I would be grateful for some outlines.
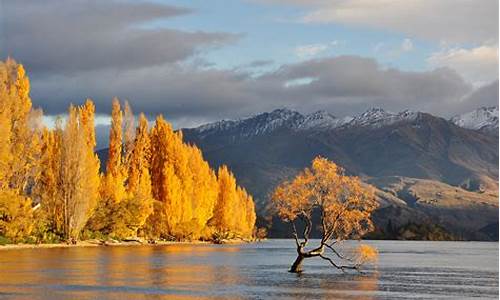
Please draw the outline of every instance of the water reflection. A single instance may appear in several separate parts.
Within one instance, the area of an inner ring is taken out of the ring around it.
[[[299,275],[286,272],[295,255],[293,245],[285,241],[269,241],[261,244],[235,245],[188,245],[41,249],[30,249],[0,252],[0,298],[17,299],[219,299],[273,299],[277,298],[296,299],[359,299],[463,297],[495,297],[498,293],[498,243],[465,243],[447,244],[376,242],[381,254],[380,267],[367,269],[365,274],[342,274],[321,260],[307,260],[304,266],[305,272]]]

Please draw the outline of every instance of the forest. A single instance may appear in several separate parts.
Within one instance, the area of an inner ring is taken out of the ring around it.
[[[48,127],[42,122],[43,110],[33,108],[30,96],[30,82],[22,65],[10,58],[0,64],[0,243],[41,243],[76,242],[84,239],[110,237],[116,239],[138,237],[150,240],[212,240],[222,238],[251,239],[255,234],[255,208],[253,198],[236,181],[235,177],[226,166],[219,167],[217,171],[212,170],[197,147],[183,142],[182,131],[176,131],[160,114],[151,127],[144,113],[136,119],[129,104],[113,98],[108,158],[105,168],[105,172],[101,172],[99,158],[95,152],[96,143],[94,119],[96,109],[90,98],[82,105],[69,107],[67,115],[59,118],[53,128]]]

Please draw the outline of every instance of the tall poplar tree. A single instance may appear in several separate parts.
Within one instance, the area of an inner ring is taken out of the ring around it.
[[[83,106],[78,107],[70,106],[68,116],[63,134],[63,139],[61,155],[61,187],[63,195],[64,209],[65,237],[73,241],[78,240],[81,231],[92,214],[96,206],[99,192],[99,184],[100,180],[99,167],[99,160],[97,156],[94,152],[95,145],[94,120],[95,107],[91,100],[87,100]]]

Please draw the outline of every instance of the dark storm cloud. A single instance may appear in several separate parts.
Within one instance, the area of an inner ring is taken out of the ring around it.
[[[373,59],[354,56],[345,56],[306,61],[282,66],[273,71],[263,71],[274,63],[266,60],[255,61],[240,68],[222,70],[194,53],[233,41],[237,36],[225,33],[187,32],[151,26],[152,22],[189,13],[186,9],[146,2],[104,1],[33,1],[3,1],[0,24],[3,33],[0,37],[1,55],[10,54],[26,66],[32,82],[32,96],[35,106],[41,106],[47,115],[64,113],[69,103],[81,103],[87,96],[95,101],[98,113],[110,113],[110,99],[115,96],[129,100],[135,112],[145,112],[149,117],[162,113],[178,127],[193,126],[218,119],[242,117],[280,107],[288,107],[304,112],[325,109],[339,116],[355,114],[374,106],[379,106],[392,111],[411,109],[449,115],[460,112],[469,103],[476,101],[465,97],[474,89],[453,70],[444,68],[430,71],[412,72],[384,68]],[[485,99],[490,97],[488,93],[483,93]]]
[[[50,76],[33,82],[33,98],[39,100],[48,113],[61,113],[70,100],[74,102],[89,97],[95,99],[99,113],[108,113],[110,109],[110,99],[114,96],[129,100],[136,112],[143,111],[151,116],[161,113],[180,124],[194,124],[224,118],[234,118],[285,106],[306,112],[318,109],[326,109],[337,115],[354,114],[373,106],[380,106],[386,109],[396,111],[407,109],[421,110],[440,114],[454,111],[453,105],[471,91],[472,87],[455,72],[449,69],[441,69],[425,72],[410,72],[382,68],[375,60],[353,56],[342,56],[298,63],[283,66],[277,70],[257,77],[248,72],[203,68],[187,64],[174,64],[124,71],[119,74],[109,71],[84,72],[72,77]],[[304,84],[289,84],[304,78],[309,78],[312,82]]]
[[[458,103],[455,108],[455,113],[463,113],[471,111],[479,107],[483,107],[498,106],[499,102],[499,82],[500,81],[496,80],[489,84],[483,86],[477,89],[470,94],[466,96],[463,100]]]
[[[300,107],[311,106],[326,107],[339,114],[354,114],[374,106],[379,106],[389,110],[397,111],[407,109],[430,111],[441,113],[448,109],[447,105],[459,99],[465,94],[472,90],[472,86],[464,81],[455,71],[445,68],[422,72],[412,72],[383,68],[373,59],[354,56],[342,56],[340,57],[312,60],[293,65],[284,66],[274,73],[263,76],[262,81],[276,81],[281,83],[302,78],[311,78],[313,82],[309,84],[288,86],[284,91],[288,99],[295,98],[296,105]]]
[[[34,74],[55,72],[69,74],[77,72],[104,69],[118,70],[140,68],[182,60],[196,53],[202,47],[219,46],[238,37],[225,33],[186,32],[159,27],[152,28],[151,23],[160,21],[164,19],[190,13],[190,11],[182,8],[148,2],[104,1],[70,1],[56,0],[40,1],[36,0],[20,1],[3,1],[0,12],[1,42],[0,54],[4,57],[10,55],[25,64],[28,70]]]

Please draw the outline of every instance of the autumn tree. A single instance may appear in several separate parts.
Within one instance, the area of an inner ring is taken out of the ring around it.
[[[255,217],[253,199],[241,188],[237,186],[235,178],[226,167],[221,168],[216,176],[204,159],[200,150],[192,145],[188,145],[183,142],[182,132],[173,130],[170,124],[160,116],[156,120],[155,124],[151,132],[151,159],[152,193],[155,200],[154,212],[147,223],[149,234],[155,237],[186,239],[211,238],[213,228],[221,232],[229,232],[248,237],[252,236]]]
[[[87,100],[83,106],[76,107],[70,106],[68,115],[62,137],[61,162],[61,189],[64,206],[64,232],[67,239],[74,241],[78,240],[81,231],[92,214],[97,204],[100,178],[99,169],[100,162],[94,151],[96,143],[94,129],[94,119],[95,107],[91,100]]]
[[[137,235],[137,231],[143,227],[147,219],[153,210],[153,201],[151,188],[151,177],[149,171],[149,163],[151,154],[149,134],[148,121],[142,113],[139,118],[139,123],[136,129],[135,133],[131,133],[126,124],[125,129],[125,141],[126,164],[127,182],[125,188],[128,196],[125,200],[121,202],[118,211],[117,219],[115,223],[114,233],[118,236],[124,237]],[[127,109],[127,103],[125,113],[130,123],[131,118],[127,111],[131,112],[130,108]]]
[[[211,233],[207,225],[208,221],[213,217],[215,204],[216,204],[218,193],[218,185],[216,175],[210,167],[207,161],[204,160],[201,150],[194,146],[187,146],[186,150],[189,154],[189,160],[188,167],[191,172],[193,182],[189,196],[192,208],[192,218],[187,224],[188,229],[193,238],[209,238]]]
[[[318,157],[313,160],[311,167],[303,170],[291,181],[285,181],[276,188],[272,196],[272,205],[281,219],[291,224],[297,250],[297,257],[290,270],[292,272],[300,272],[303,259],[314,257],[319,257],[327,261],[336,268],[342,270],[351,269],[358,270],[363,263],[375,259],[378,251],[367,245],[361,245],[356,253],[350,256],[342,254],[337,247],[341,242],[347,239],[358,239],[373,229],[371,214],[377,205],[372,191],[365,189],[358,178],[344,175],[344,170],[325,158]],[[307,249],[311,232],[313,228],[313,212],[320,214],[319,221],[322,236],[319,244],[311,249]],[[301,223],[304,229],[301,235],[297,232],[297,223]]]
[[[233,174],[224,166],[216,175],[197,147],[183,142],[182,132],[173,130],[172,126],[160,116],[150,132],[147,118],[141,113],[137,126],[131,107],[125,102],[123,110],[118,99],[113,98],[108,156],[105,175],[100,175],[100,163],[95,151],[96,141],[94,123],[95,106],[90,99],[82,106],[70,106],[67,116],[58,120],[54,129],[45,128],[41,122],[42,111],[33,109],[29,95],[29,81],[22,66],[10,59],[0,63],[0,234],[14,241],[20,241],[31,235],[36,235],[38,240],[64,237],[71,242],[78,240],[83,228],[120,238],[138,235],[138,231],[145,236],[181,239],[211,239],[214,230],[233,233],[243,237],[250,237],[254,234],[255,209],[252,197],[241,187],[237,185]]]
[[[143,226],[152,209],[151,183],[149,172],[149,158],[150,146],[147,119],[142,115],[136,135],[133,133],[134,119],[130,106],[126,103],[124,113],[121,109],[119,100],[115,98],[112,103],[111,123],[106,174],[102,177],[100,189],[100,197],[98,207],[89,223],[89,228],[94,231],[98,231],[119,238],[131,237],[137,235],[137,230]],[[125,144],[122,136],[125,130]],[[125,127],[123,120],[125,114]]]
[[[236,180],[225,164],[218,169],[217,177],[218,181],[218,196],[216,204],[212,223],[218,231],[225,232],[233,231],[236,225],[237,220],[236,215],[236,205],[238,200]]]
[[[33,109],[29,94],[30,88],[29,80],[22,65],[9,58],[4,62],[0,62],[0,234],[16,240],[30,233],[32,226],[32,207],[33,186],[37,180],[40,173],[40,163],[41,111]]]
[[[256,218],[254,205],[252,197],[243,188],[238,186],[236,182],[236,179],[227,166],[224,165],[219,168],[217,176],[218,180],[218,196],[214,211],[214,215],[211,224],[216,228],[218,232],[223,233],[227,235],[231,233],[244,237],[251,237],[253,233]]]
[[[151,146],[152,152],[151,162],[152,190],[154,198],[158,201],[155,206],[154,218],[152,219],[154,230],[154,235],[157,235],[169,238],[187,238],[192,234],[190,225],[193,220],[193,215],[192,194],[195,187],[193,173],[189,166],[191,158],[188,148],[182,141],[182,132],[174,132],[171,125],[161,116],[157,118],[151,133]]]
[[[109,136],[109,140],[108,157],[106,165],[106,172],[100,181],[99,196],[97,207],[88,225],[93,231],[101,231],[107,234],[112,233],[115,219],[120,217],[116,214],[121,201],[126,198],[125,186],[125,178],[124,169],[122,163],[122,130],[123,114],[121,110],[119,100],[115,98],[112,101],[111,126]]]
[[[60,188],[62,184],[62,172],[61,174],[63,131],[60,118],[56,123],[56,127],[52,130],[46,129],[43,130],[42,139],[41,160],[40,162],[43,167],[39,179],[35,185],[35,193],[41,206],[42,216],[49,230],[56,235],[63,236],[65,227],[64,218],[64,203],[62,193]]]
[[[124,159],[124,164],[127,165],[129,161],[134,146],[136,129],[135,124],[135,118],[132,110],[127,100],[126,102],[125,100],[123,116],[124,120]],[[145,118],[143,114],[141,115]],[[147,119],[146,120],[147,123]]]

